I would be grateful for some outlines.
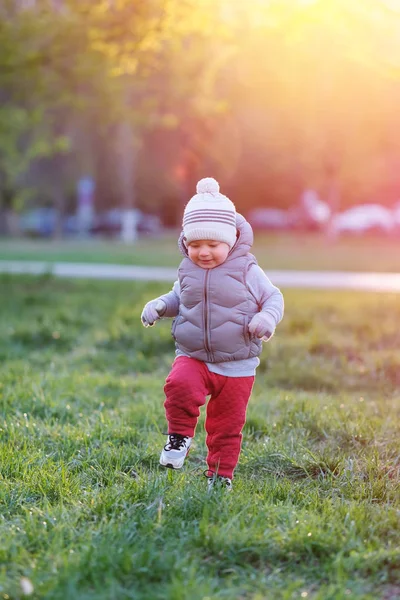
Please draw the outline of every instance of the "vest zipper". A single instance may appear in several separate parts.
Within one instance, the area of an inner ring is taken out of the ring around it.
[[[207,290],[208,285],[209,271],[207,270],[205,274],[204,285],[204,305],[205,309],[204,314],[204,325],[205,339],[204,337],[205,345],[205,349],[210,362],[211,360],[211,354],[209,334],[209,329],[208,306],[208,288]]]

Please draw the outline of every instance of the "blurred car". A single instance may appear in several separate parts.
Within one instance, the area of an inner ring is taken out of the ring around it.
[[[23,212],[19,218],[19,229],[23,235],[35,237],[52,237],[57,226],[58,216],[58,212],[56,209],[47,207],[39,207]],[[64,235],[72,235],[78,232],[78,225],[76,217],[73,215],[69,215],[62,219],[62,231]]]
[[[57,228],[58,213],[55,208],[42,208],[30,209],[21,214],[19,220],[19,229],[23,235],[34,237],[51,237]],[[89,228],[89,233],[95,235],[101,235],[113,237],[121,234],[124,210],[120,209],[112,209],[98,213],[94,217],[94,224]],[[150,235],[160,233],[162,226],[161,220],[158,216],[146,214],[139,210],[136,210],[136,223],[138,233]],[[62,231],[63,235],[78,235],[81,233],[79,225],[79,219],[77,215],[67,215],[62,220]]]
[[[343,233],[356,233],[360,234],[370,232],[390,233],[394,231],[395,227],[395,219],[392,211],[383,206],[376,204],[365,204],[350,208],[338,214],[333,217],[330,225],[332,232],[336,234]]]
[[[90,228],[90,232],[95,235],[114,236],[119,236],[122,230],[123,216],[125,211],[118,208],[117,208],[97,213],[94,220],[94,225]],[[136,225],[138,233],[147,234],[158,234],[162,229],[162,223],[160,218],[156,215],[152,215],[146,214],[139,210],[136,210]]]
[[[281,209],[267,208],[258,208],[250,211],[247,215],[247,219],[254,230],[280,230],[289,229],[291,222],[289,212]]]
[[[22,233],[26,235],[42,237],[49,237],[54,229],[56,220],[56,212],[54,209],[46,208],[37,208],[25,212],[20,215],[19,222],[19,227]]]

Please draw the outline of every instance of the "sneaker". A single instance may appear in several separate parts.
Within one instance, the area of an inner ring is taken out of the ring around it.
[[[191,445],[192,439],[191,437],[185,436],[178,434],[168,434],[167,442],[161,453],[160,460],[161,465],[169,468],[176,469],[181,468],[188,453]]]
[[[227,477],[219,476],[214,474],[211,476],[207,476],[208,482],[208,493],[216,489],[224,489],[230,492],[233,488],[232,480]]]

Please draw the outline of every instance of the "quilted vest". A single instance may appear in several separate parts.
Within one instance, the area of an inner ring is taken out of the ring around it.
[[[179,267],[178,274],[180,286],[180,307],[178,316],[173,321],[172,332],[177,348],[185,354],[202,361],[213,363],[245,359],[258,356],[261,352],[262,342],[248,333],[248,325],[251,319],[259,310],[258,304],[246,287],[246,276],[250,266],[257,263],[256,258],[248,252],[253,242],[253,235],[251,227],[241,215],[237,214],[237,225],[238,237],[225,262],[212,269],[204,269],[194,264],[188,257],[187,251],[181,235],[180,247],[185,256]]]

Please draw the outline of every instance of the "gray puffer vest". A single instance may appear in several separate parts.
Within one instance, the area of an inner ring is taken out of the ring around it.
[[[249,267],[257,262],[254,256],[248,252],[253,242],[253,235],[251,227],[241,215],[237,214],[237,225],[238,235],[237,240],[224,263],[212,269],[204,269],[194,264],[188,257],[182,234],[179,242],[181,251],[185,256],[180,265],[178,275],[180,286],[180,304],[179,313],[172,323],[172,333],[178,350],[196,359],[213,363],[247,359],[260,355],[262,343],[260,339],[252,337],[248,331],[248,323],[259,310],[258,304],[246,287],[246,278]]]

